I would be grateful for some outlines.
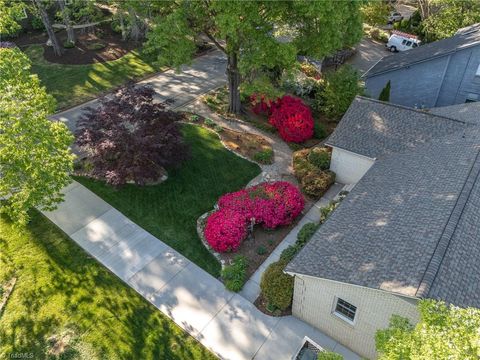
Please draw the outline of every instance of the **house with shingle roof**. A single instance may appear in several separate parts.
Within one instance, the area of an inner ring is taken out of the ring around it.
[[[413,322],[418,321],[417,303],[419,299],[432,298],[463,307],[480,307],[480,142],[479,111],[475,117],[464,108],[478,104],[464,104],[461,116],[455,117],[459,109],[439,108],[433,113],[382,102],[357,96],[327,144],[332,147],[332,169],[343,171],[339,178],[357,178],[352,190],[302,250],[287,266],[286,271],[295,277],[293,314],[321,330],[366,358],[376,358],[374,338],[377,329],[386,328],[392,315],[397,314],[408,318]],[[356,159],[370,160],[370,166],[365,167],[363,162],[355,169]],[[346,160],[350,168],[339,163]]]
[[[464,103],[469,102],[480,101],[480,23],[459,30],[454,36],[382,58],[364,75],[366,89],[370,96],[378,98],[380,93],[389,81],[391,81],[390,102],[411,107],[422,108],[430,108]]]

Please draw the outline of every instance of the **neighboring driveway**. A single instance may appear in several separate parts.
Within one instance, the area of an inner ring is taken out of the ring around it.
[[[351,65],[357,69],[363,74],[380,60],[382,57],[391,55],[391,53],[387,51],[383,43],[367,38],[363,38],[357,46],[357,51],[355,55],[346,61],[346,63]]]

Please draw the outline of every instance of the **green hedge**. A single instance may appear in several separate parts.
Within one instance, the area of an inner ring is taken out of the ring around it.
[[[267,307],[283,310],[287,309],[292,303],[294,279],[293,277],[283,272],[287,262],[280,260],[269,265],[262,276],[260,285],[263,298],[267,301]]]

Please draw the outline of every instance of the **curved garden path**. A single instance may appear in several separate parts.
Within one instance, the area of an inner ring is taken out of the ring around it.
[[[308,324],[292,316],[272,317],[262,313],[246,297],[227,291],[221,282],[136,224],[110,205],[76,181],[64,189],[65,199],[56,210],[43,213],[82,248],[190,334],[221,359],[238,360],[289,360],[307,336],[326,349],[340,353],[348,360],[353,359],[358,360],[359,356]],[[236,130],[241,130],[259,134],[270,141],[275,153],[275,164],[262,167],[264,178],[285,179],[292,177],[291,160],[291,150],[274,136],[263,132],[245,123],[225,120],[208,111],[194,99],[225,83],[225,58],[216,51],[195,60],[191,67],[184,67],[180,73],[169,71],[157,75],[143,82],[152,85],[159,93],[160,98],[177,97],[176,108],[194,106],[195,112],[206,115],[223,126]],[[88,106],[96,106],[97,100],[88,103],[52,116],[52,120],[65,122],[71,130],[75,129],[77,120]]]
[[[177,109],[198,114],[211,119],[221,126],[232,130],[256,134],[266,139],[272,147],[274,154],[274,163],[270,165],[259,164],[263,172],[252,180],[249,185],[257,184],[263,181],[284,180],[297,183],[296,179],[293,175],[292,160],[292,151],[288,145],[276,135],[259,129],[247,122],[237,119],[224,117],[214,112],[199,98]]]

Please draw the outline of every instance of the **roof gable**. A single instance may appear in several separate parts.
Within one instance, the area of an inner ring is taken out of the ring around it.
[[[454,52],[474,46],[480,45],[480,24],[475,24],[471,26],[460,30],[454,36],[423,45],[409,50],[392,55],[384,57],[375,64],[364,76],[366,78],[372,77],[383,73],[397,70],[421,62],[428,61],[432,59],[448,55]]]
[[[398,105],[383,102],[359,96],[355,98],[332,135],[327,140],[327,144],[332,146],[337,147],[372,158],[379,158],[386,155],[414,148],[430,141],[464,129],[468,125],[461,121]]]

